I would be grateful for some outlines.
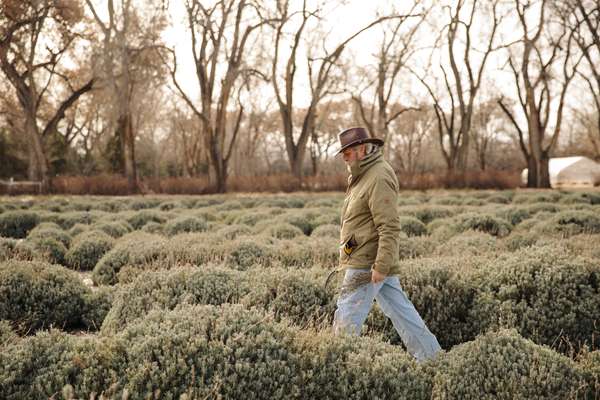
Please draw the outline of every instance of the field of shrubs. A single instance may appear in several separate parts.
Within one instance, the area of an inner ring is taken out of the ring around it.
[[[0,399],[403,399],[600,399],[600,191],[512,191],[402,192],[398,200],[401,217],[401,284],[445,350],[434,360],[418,364],[405,351],[393,327],[376,306],[366,322],[361,337],[334,337],[330,328],[342,273],[325,289],[325,279],[338,262],[339,211],[344,194],[241,195],[172,197],[21,197],[0,199]]]

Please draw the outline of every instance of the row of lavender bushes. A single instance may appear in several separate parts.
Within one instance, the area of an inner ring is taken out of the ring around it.
[[[471,171],[464,174],[450,174],[445,172],[416,174],[412,175],[399,174],[399,180],[402,189],[421,190],[440,188],[506,189],[520,187],[520,180],[518,172],[510,171],[486,170],[488,171]],[[300,180],[289,174],[240,177],[235,176],[228,178],[227,192],[281,192],[308,191],[312,192],[333,191],[342,191],[346,189],[347,178],[346,174],[308,176]],[[53,178],[49,190],[50,194],[91,195],[131,195],[127,179],[119,175],[98,175],[96,176],[62,176]],[[203,194],[216,193],[216,185],[205,177],[172,177],[168,178],[144,178],[139,180],[138,193],[173,194]],[[9,189],[0,185],[0,194],[38,194],[37,187],[15,185]]]

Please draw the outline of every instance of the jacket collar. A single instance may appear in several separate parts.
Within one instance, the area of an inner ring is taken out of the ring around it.
[[[354,183],[370,168],[375,164],[382,159],[382,152],[380,148],[357,162],[350,164],[350,170],[351,174],[349,178],[349,182],[350,184]]]

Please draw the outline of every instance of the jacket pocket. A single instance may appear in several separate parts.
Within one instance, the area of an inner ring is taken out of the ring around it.
[[[347,261],[355,254],[356,250],[360,247],[361,243],[360,239],[354,234],[350,234],[341,242],[339,247],[340,251],[340,257],[342,261]]]
[[[351,256],[354,251],[355,251],[359,244],[354,234],[353,234],[343,243],[342,248],[344,253],[349,257]]]

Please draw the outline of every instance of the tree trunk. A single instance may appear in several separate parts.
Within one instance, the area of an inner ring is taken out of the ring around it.
[[[484,153],[481,153],[479,156],[479,162],[481,171],[486,171],[486,166],[487,168],[486,161],[486,157]]]
[[[294,177],[300,181],[302,180],[303,172],[303,163],[307,145],[307,139],[309,135],[302,132],[298,143],[294,144],[293,137],[291,133],[286,133],[286,150],[290,167],[291,172]]]
[[[26,125],[26,130],[30,140],[29,153],[29,159],[28,176],[31,181],[40,181],[42,184],[42,192],[47,192],[50,187],[49,170],[48,160],[44,148],[41,136],[39,135],[35,120],[27,116]]]
[[[34,180],[35,178],[36,165],[35,160],[35,156],[32,146],[27,146],[28,155],[27,172],[27,176],[29,180]]]
[[[382,149],[383,154],[386,156],[388,155],[391,145],[389,139],[389,129],[387,123],[386,124],[387,119],[386,110],[387,104],[379,106],[378,115],[376,125],[376,132],[371,132],[371,135],[381,138],[384,142]]]
[[[289,113],[287,108],[281,108],[280,112],[282,116],[282,126],[285,138],[285,146],[292,175],[300,181],[302,180],[303,172],[302,170],[305,153],[309,137],[310,137],[309,133],[313,123],[314,117],[313,106],[311,105],[305,117],[300,135],[297,142],[294,144],[293,129],[293,125],[291,121],[291,114]]]
[[[119,117],[117,125],[118,133],[121,143],[121,148],[123,156],[124,173],[128,183],[128,190],[131,194],[139,192],[138,183],[137,171],[135,163],[135,143],[131,119],[129,114],[124,114]]]
[[[538,166],[536,162],[535,161],[534,157],[528,155],[527,160],[528,169],[527,186],[529,188],[536,188],[537,186],[537,170]]]
[[[446,171],[448,175],[454,174],[455,168],[456,158],[452,151],[451,149],[449,156],[444,156],[444,160],[446,163]]]
[[[551,188],[549,170],[549,158],[548,154],[544,152],[539,160],[534,157],[530,156],[527,160],[528,169],[527,188]]]
[[[456,157],[456,164],[457,168],[460,172],[464,174],[468,167],[468,160],[470,141],[470,121],[465,121],[461,123],[460,131],[461,139],[461,144],[459,145]]]
[[[227,183],[228,177],[227,166],[222,159],[220,165],[216,172],[217,174],[217,188],[216,186],[217,193],[226,193],[227,191]]]
[[[314,143],[312,148],[311,146],[310,156],[311,154],[311,165],[312,169],[311,174],[314,177],[316,177],[318,173],[318,157],[317,152],[314,148]]]
[[[529,132],[529,142],[531,158],[535,167],[533,176],[531,176],[531,170],[528,178],[528,187],[546,188],[550,188],[549,171],[549,157],[548,152],[543,149],[543,139],[545,135],[544,128],[540,123],[540,114],[537,108],[536,108],[533,95],[529,95],[527,99],[529,106],[528,126]],[[534,186],[529,186],[531,183]]]
[[[310,149],[311,167],[312,167],[311,174],[314,177],[316,177],[318,173],[318,168],[319,160],[321,152],[319,147],[317,135],[315,130],[313,130],[311,137]]]
[[[216,193],[226,193],[227,189],[228,170],[226,161],[221,158],[217,159],[213,159],[213,163],[215,171],[216,187]]]
[[[303,176],[303,164],[305,153],[305,148],[297,148],[292,153],[288,152],[291,170],[293,176],[301,183]]]
[[[214,171],[215,184],[215,188],[217,193],[225,193],[227,189],[227,181],[228,177],[227,168],[228,168],[227,161],[223,157],[220,150],[218,137],[211,133],[211,131],[207,131],[207,135],[210,139],[208,141],[209,145],[210,161]]]
[[[549,159],[548,154],[542,151],[542,155],[541,159],[537,160],[537,187],[542,188],[551,188],[550,182],[549,171]]]

